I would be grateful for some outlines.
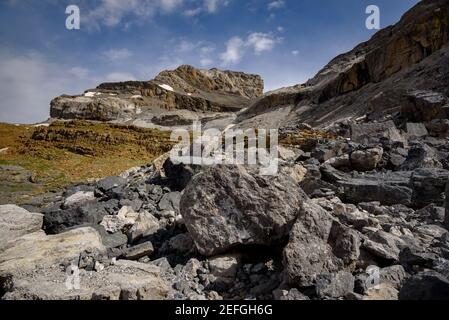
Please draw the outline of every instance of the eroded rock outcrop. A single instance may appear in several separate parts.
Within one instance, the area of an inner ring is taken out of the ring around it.
[[[190,124],[200,114],[206,113],[208,117],[213,117],[215,113],[223,113],[240,110],[242,108],[247,107],[251,99],[261,96],[263,92],[264,84],[260,76],[230,71],[221,71],[217,69],[207,70],[201,70],[184,64],[175,70],[162,72],[152,81],[131,81],[119,83],[106,83],[99,85],[96,89],[86,91],[82,96],[63,96],[55,98],[51,103],[51,117],[62,119],[81,119],[105,121],[119,121],[123,122],[139,120],[149,121],[154,118],[154,125],[170,126]]]

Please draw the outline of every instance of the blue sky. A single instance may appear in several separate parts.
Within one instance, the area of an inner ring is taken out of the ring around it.
[[[385,27],[398,21],[402,14],[419,1],[413,0],[203,0],[0,0],[0,121],[26,123],[42,121],[48,118],[50,99],[61,94],[78,94],[105,81],[150,80],[161,70],[175,68],[181,64],[191,64],[200,68],[210,68],[215,67],[261,74],[268,90],[304,82],[311,77],[333,57],[351,49],[357,44],[370,38],[374,32],[365,28],[366,7],[371,4],[379,5],[381,16],[381,27]],[[70,30],[65,27],[66,7],[73,4],[78,5],[81,11],[81,30]]]

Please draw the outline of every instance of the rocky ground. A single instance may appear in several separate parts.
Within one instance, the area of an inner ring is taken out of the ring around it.
[[[137,84],[142,95],[164,104],[161,90],[169,91],[177,108],[201,114],[195,106],[205,106],[189,99],[207,99],[208,111],[226,113],[225,118],[210,118],[226,126],[229,120],[237,127],[279,127],[280,145],[280,167],[277,176],[261,176],[255,168],[244,166],[220,166],[204,167],[176,164],[166,154],[147,166],[130,170],[121,175],[69,186],[58,198],[42,199],[25,208],[12,205],[0,206],[0,296],[4,299],[181,299],[200,300],[238,299],[321,300],[449,300],[449,288],[449,145],[448,0],[423,0],[394,26],[380,32],[369,41],[335,59],[308,83],[262,95],[259,77],[214,70],[200,71],[184,66],[174,71],[161,73],[152,83],[101,84],[98,94],[88,92],[82,97],[59,97],[52,105],[54,116],[80,118],[95,110],[115,118],[116,104],[108,105],[100,95],[122,94],[131,99]],[[245,107],[235,102],[236,97],[250,107],[236,113],[228,106]],[[180,126],[179,118],[164,118],[161,123]],[[217,97],[231,96],[223,110]],[[79,290],[66,284],[79,278]]]

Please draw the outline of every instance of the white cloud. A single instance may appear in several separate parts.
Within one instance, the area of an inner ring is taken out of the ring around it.
[[[294,50],[291,52],[293,56],[298,56],[300,52],[298,50]]]
[[[208,13],[210,14],[218,12],[221,8],[227,6],[231,0],[95,0],[91,8],[86,15],[84,21],[90,29],[99,29],[103,26],[110,27],[115,27],[123,23],[125,26],[129,26],[131,22],[151,20],[156,14],[163,14],[178,13],[190,17],[198,15],[201,13]]]
[[[182,39],[173,46],[170,46],[170,50],[172,53],[172,59],[177,60],[189,60],[189,58],[193,58],[193,60],[198,62],[202,67],[206,67],[210,66],[214,64],[213,54],[215,51],[215,45],[212,43],[204,41],[193,42],[183,39]]]
[[[270,33],[259,33],[252,33],[244,40],[241,38],[236,36],[232,38],[227,42],[226,47],[226,51],[220,55],[221,60],[224,65],[236,64],[240,62],[243,57],[248,49],[252,49],[255,55],[259,55],[266,51],[272,50],[275,46],[277,44],[281,42],[282,38],[277,37]]]
[[[276,38],[269,34],[261,33],[253,33],[249,35],[248,40],[249,45],[253,46],[255,54],[259,55],[263,52],[272,50],[276,43],[280,41],[278,38]]]
[[[131,51],[125,48],[121,49],[111,49],[107,51],[103,52],[103,56],[108,60],[113,61],[126,59],[132,56],[133,54]]]
[[[230,0],[201,0],[204,2],[194,7],[184,11],[183,15],[190,17],[196,16],[204,12],[206,13],[213,14],[218,12],[221,8],[229,6]]]
[[[183,0],[161,0],[161,6],[162,10],[167,11],[165,12],[170,12],[174,10],[183,4]]]
[[[234,64],[239,63],[244,54],[245,48],[246,47],[244,41],[239,37],[233,37],[227,42],[226,47],[226,51],[220,55],[220,57],[224,65]]]
[[[286,6],[284,1],[282,0],[277,0],[270,2],[268,5],[268,9],[270,10],[274,10],[284,8]]]
[[[188,17],[193,17],[198,15],[204,10],[200,7],[197,8],[185,10],[183,14]]]
[[[126,18],[133,19],[146,20],[151,19],[156,13],[171,13],[183,5],[184,0],[99,0],[98,5],[87,13],[85,21],[89,27],[98,29],[102,26],[110,27],[114,27],[122,23]]]
[[[205,5],[206,11],[210,13],[214,13],[218,11],[218,9],[222,6],[226,7],[229,3],[229,1],[227,0],[205,0]]]

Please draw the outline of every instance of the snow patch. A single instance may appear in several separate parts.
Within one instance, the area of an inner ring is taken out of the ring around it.
[[[86,97],[93,97],[103,94],[99,92],[87,92],[83,95]]]
[[[161,84],[163,85],[158,85],[159,87],[168,91],[174,92],[174,89],[170,86],[166,84]]]
[[[134,95],[130,98],[133,99],[139,99],[144,98],[140,95]]]

